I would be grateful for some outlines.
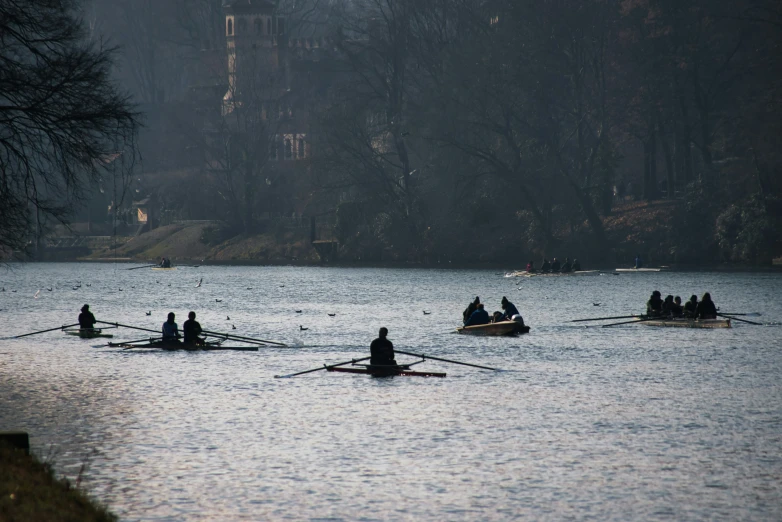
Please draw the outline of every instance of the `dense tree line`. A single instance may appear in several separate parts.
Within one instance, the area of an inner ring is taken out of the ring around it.
[[[515,244],[505,254],[547,254],[566,243],[590,250],[594,260],[608,255],[612,244],[603,222],[631,180],[639,200],[672,199],[673,234],[654,245],[658,259],[687,262],[768,261],[779,246],[779,131],[782,70],[778,61],[782,12],[774,2],[760,0],[675,2],[670,0],[578,1],[365,0],[338,5],[331,19],[343,81],[333,87],[329,107],[322,117],[322,173],[338,186],[352,185],[353,195],[339,223],[346,243],[363,236],[363,247],[420,259],[478,257],[467,253],[483,247],[503,256],[500,245]]]

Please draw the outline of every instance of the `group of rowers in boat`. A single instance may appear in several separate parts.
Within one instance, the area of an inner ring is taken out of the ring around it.
[[[183,335],[180,335],[178,325],[175,321],[175,314],[172,312],[168,314],[167,321],[162,324],[162,340],[167,343],[179,343],[181,338],[185,344],[204,345],[205,339],[201,337],[202,329],[201,325],[195,320],[196,316],[195,312],[191,311],[188,315],[188,320],[183,323]],[[85,304],[82,308],[78,320],[81,330],[93,330],[97,321],[89,308],[89,304]]]
[[[692,295],[689,301],[682,306],[682,299],[678,296],[674,297],[670,294],[663,300],[660,292],[655,289],[647,303],[647,311],[646,315],[649,317],[669,317],[673,318],[680,317],[692,319],[717,319],[717,309],[711,298],[710,293],[705,292],[699,303],[697,295]]]
[[[470,326],[476,326],[505,321],[512,321],[517,322],[524,326],[523,319],[515,305],[504,296],[501,301],[501,307],[504,312],[496,311],[490,316],[485,309],[484,304],[480,302],[480,298],[476,296],[475,300],[470,303],[463,313],[463,323],[465,327]]]
[[[531,273],[566,273],[580,271],[582,270],[580,263],[578,259],[574,259],[572,264],[567,256],[564,264],[560,264],[560,263],[555,256],[550,263],[548,259],[544,258],[541,266],[539,270],[535,268],[534,261],[529,261],[526,267],[526,272]]]

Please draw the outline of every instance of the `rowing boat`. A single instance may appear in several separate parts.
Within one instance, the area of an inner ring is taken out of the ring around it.
[[[232,347],[222,346],[218,343],[208,343],[204,345],[195,345],[176,342],[151,341],[143,344],[123,342],[115,343],[108,343],[108,346],[126,349],[159,349],[167,351],[175,351],[179,350],[194,351],[258,351],[258,346],[234,346]]]
[[[710,329],[719,328],[731,328],[731,323],[730,319],[699,319],[677,318],[671,319],[663,319],[645,320],[639,321],[648,326],[669,327],[702,328]]]
[[[617,268],[614,272],[623,273],[654,273],[663,271],[663,268]]]
[[[530,327],[514,321],[502,321],[500,322],[463,327],[459,327],[456,331],[460,334],[486,336],[510,336],[518,334],[525,334],[530,331]]]
[[[505,274],[505,278],[514,277],[546,277],[569,276],[597,276],[603,273],[599,270],[585,270],[583,271],[559,272],[534,272],[520,271],[510,272]]]
[[[365,367],[361,368],[331,367],[325,368],[330,372],[336,372],[358,374],[367,374],[376,377],[407,376],[434,377],[438,377],[442,378],[446,377],[446,373],[442,372],[427,372],[410,370],[408,365],[387,366],[367,365],[356,365]]]
[[[153,267],[150,269],[155,270],[176,270],[176,267]]]
[[[67,329],[63,330],[66,334],[71,335],[78,336],[82,338],[88,339],[97,338],[113,338],[113,334],[103,333],[101,329],[73,329],[71,330]]]

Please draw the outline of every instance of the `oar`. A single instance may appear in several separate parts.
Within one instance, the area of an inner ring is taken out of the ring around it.
[[[636,323],[642,322],[659,319],[666,319],[663,317],[646,317],[640,316],[639,318],[633,321],[627,321],[602,325],[602,327],[610,327],[620,325]]]
[[[318,371],[330,368],[333,368],[363,361],[370,359],[372,357],[363,357],[365,358],[354,359],[347,361],[330,365],[324,365],[324,366],[287,375],[275,375],[274,378],[287,378]]]
[[[635,318],[639,318],[643,316],[637,315],[628,315],[626,316],[603,317],[598,318],[586,319],[582,319],[567,321],[570,322],[583,322],[590,321],[609,320],[618,319]]]
[[[156,338],[148,337],[144,339],[143,339],[128,341],[124,341],[115,343],[111,342],[108,343],[107,346],[116,346],[124,344],[132,344],[146,342],[152,342],[160,340],[160,338]]]
[[[456,364],[462,365],[495,371],[501,371],[501,370],[494,368],[479,365],[441,358],[426,355],[422,354],[417,354],[394,349],[394,352],[422,358],[423,359],[428,359],[441,361]]]
[[[225,340],[230,340],[263,346],[268,346],[266,343],[259,341],[242,338],[240,338],[225,334],[210,333],[206,333],[202,331],[206,337],[211,337],[220,339]]]
[[[718,313],[717,315],[721,317],[746,323],[754,325],[764,325],[761,323],[755,322],[723,314]]]
[[[157,330],[153,330],[146,328],[136,327],[122,324],[114,322],[96,321],[96,323],[106,324],[111,325],[118,327],[122,327],[132,329],[149,332],[157,334],[160,334],[161,332]]]
[[[201,330],[205,334],[210,334],[223,337],[232,338],[232,337],[236,340],[243,340],[259,342],[263,343],[276,345],[280,346],[287,347],[287,345],[279,342],[260,339],[252,338],[230,334],[226,334],[217,332]]]
[[[20,335],[12,337],[14,339],[20,338],[33,335],[49,332],[57,330],[64,330],[64,329],[79,325],[79,323],[74,323],[76,324],[67,325],[49,329]]]
[[[127,270],[133,270],[151,267],[155,267],[160,265],[156,264],[149,264],[151,265],[146,265],[142,266],[134,267],[126,269]]]
[[[720,312],[721,314],[731,316],[753,316],[755,317],[760,316],[763,314],[757,312],[747,313],[736,313],[724,312]]]

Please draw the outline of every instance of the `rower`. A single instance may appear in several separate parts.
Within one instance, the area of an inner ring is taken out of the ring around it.
[[[523,319],[518,310],[513,303],[508,300],[504,295],[501,301],[501,306],[504,311],[503,320],[510,321],[519,322],[523,327],[524,323]]]
[[[490,323],[490,318],[488,312],[486,312],[482,303],[477,304],[477,309],[473,312],[464,326],[472,326],[488,324]]]
[[[536,271],[535,267],[534,266],[534,261],[530,260],[532,261],[529,261],[526,267],[526,272],[529,273],[535,273]]]
[[[196,313],[192,311],[188,313],[188,320],[184,322],[183,327],[184,343],[198,345],[203,345],[205,340],[198,336],[202,333],[202,329],[200,323],[196,321]]]
[[[379,336],[377,339],[373,340],[370,346],[370,365],[390,366],[397,364],[394,357],[394,350],[392,342],[387,339],[388,329],[382,326],[379,331]]]
[[[175,320],[175,314],[172,312],[167,315],[167,321],[163,323],[162,330],[162,340],[165,342],[174,342],[178,343],[180,338],[178,330],[178,326]]]
[[[551,264],[551,272],[555,273],[560,272],[561,266],[560,262],[558,261],[556,257],[554,257]]]
[[[700,302],[697,306],[697,319],[717,319],[717,311],[716,307],[711,298],[710,293],[706,292],[703,296]]]
[[[663,301],[661,298],[661,294],[659,291],[655,290],[647,302],[647,311],[646,315],[650,317],[658,317],[662,315],[662,309]]]
[[[562,266],[560,270],[563,273],[567,273],[571,272],[572,268],[572,266],[570,262],[569,257],[566,257],[565,263]]]
[[[547,273],[551,271],[551,264],[545,257],[541,266],[541,273]]]
[[[697,315],[698,299],[696,295],[692,295],[689,301],[684,305],[683,312],[684,317],[692,319],[696,318]]]
[[[680,296],[676,296],[674,299],[674,305],[672,309],[672,313],[673,317],[682,317],[683,313],[682,301]]]
[[[463,313],[463,324],[466,324],[469,320],[473,313],[477,308],[480,303],[480,300],[478,296],[476,296],[475,300],[470,303]]]
[[[582,269],[580,263],[578,260],[579,259],[574,259],[572,266],[572,270],[575,272],[583,270]]]
[[[81,308],[81,313],[79,314],[78,319],[80,329],[85,330],[92,330],[97,321],[92,313],[90,312],[88,303]]]
[[[673,295],[667,295],[663,302],[662,311],[664,316],[673,316],[675,306],[674,299]]]
[[[641,258],[640,254],[637,254],[634,261],[634,268],[637,269],[642,268],[643,266],[643,262]]]

